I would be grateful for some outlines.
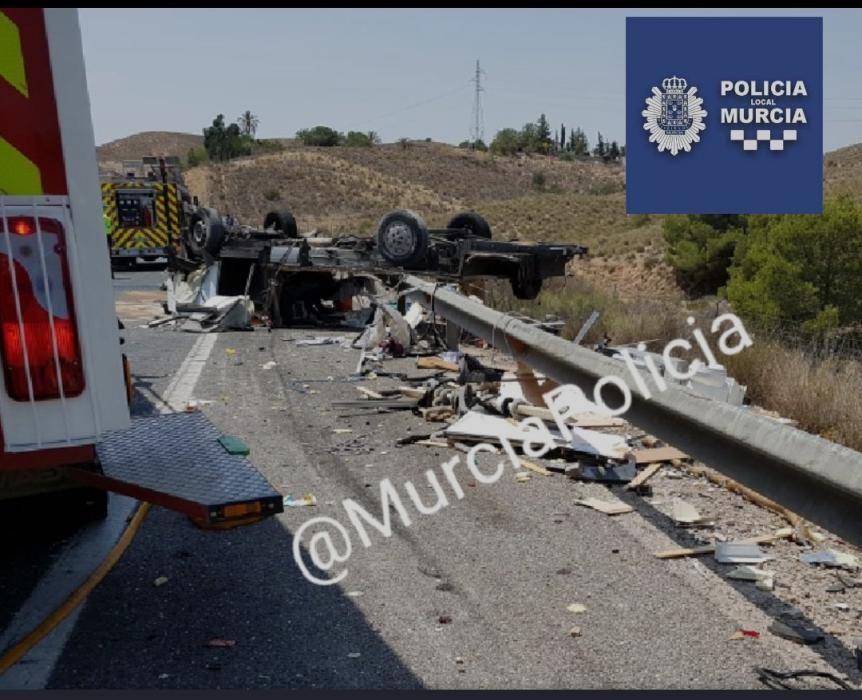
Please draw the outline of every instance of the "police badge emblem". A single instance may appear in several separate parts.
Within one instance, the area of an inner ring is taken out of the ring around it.
[[[681,151],[690,152],[692,144],[700,141],[699,132],[706,128],[704,120],[708,113],[702,108],[703,98],[696,97],[697,87],[688,88],[686,79],[673,76],[662,81],[663,92],[656,87],[652,87],[652,96],[646,99],[647,108],[640,113],[646,118],[644,129],[650,132],[649,142],[656,143],[659,152],[669,151],[674,157]]]

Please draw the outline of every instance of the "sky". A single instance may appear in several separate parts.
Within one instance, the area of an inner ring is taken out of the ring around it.
[[[599,130],[607,140],[624,141],[625,71],[625,17],[631,16],[679,15],[684,16],[822,16],[824,20],[824,147],[827,151],[862,141],[862,10],[856,9],[463,9],[81,9],[80,18],[96,140],[99,144],[141,131],[160,130],[200,133],[219,112],[232,122],[247,108],[260,118],[258,138],[291,137],[300,129],[322,124],[344,131],[376,131],[386,143],[404,137],[458,143],[469,138],[473,115],[475,65],[478,58],[483,71],[481,99],[486,143],[503,127],[519,128],[545,112],[553,130],[561,125],[583,128],[593,144]]]

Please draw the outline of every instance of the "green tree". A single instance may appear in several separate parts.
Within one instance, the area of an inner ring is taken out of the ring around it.
[[[571,138],[571,151],[577,156],[588,156],[590,152],[588,140],[582,129],[579,128],[572,131]]]
[[[492,153],[500,155],[514,155],[519,149],[521,145],[521,135],[517,130],[510,128],[506,128],[497,132],[496,137],[491,141],[490,149]]]
[[[749,235],[739,246],[733,261],[727,286],[727,297],[740,314],[762,324],[801,323],[804,329],[813,331],[862,321],[862,207],[847,196],[826,200],[823,215],[766,215],[750,217]]]
[[[614,160],[616,160],[620,157],[621,153],[618,143],[616,141],[612,141],[608,150],[608,157]]]
[[[374,142],[369,133],[365,133],[356,131],[349,131],[344,139],[344,145],[351,147],[370,147],[374,145]]]
[[[668,246],[668,259],[674,269],[678,284],[690,295],[714,294],[726,285],[729,277],[729,269],[738,242],[746,230],[746,218],[740,215],[682,215],[666,217],[663,234]]]
[[[259,118],[249,110],[245,110],[237,120],[243,135],[253,139],[255,137],[257,129],[259,125]]]
[[[566,128],[564,124],[561,124],[559,144],[559,150],[563,152],[566,148]]]
[[[536,124],[536,146],[534,150],[541,153],[548,153],[552,142],[550,126],[544,113],[542,113],[539,118]]]
[[[187,156],[187,167],[196,167],[206,162],[208,157],[206,149],[202,147],[198,146],[189,149]]]
[[[233,158],[251,153],[253,140],[242,135],[240,127],[235,123],[225,126],[223,114],[219,114],[213,121],[212,126],[203,129],[204,144],[209,160],[214,161],[225,161]]]
[[[303,129],[297,132],[297,138],[306,146],[331,147],[336,146],[342,143],[344,139],[344,135],[327,126],[316,126],[310,129]]]
[[[601,132],[598,132],[598,137],[597,144],[593,151],[594,155],[599,158],[604,158],[607,154],[607,145],[603,138]]]

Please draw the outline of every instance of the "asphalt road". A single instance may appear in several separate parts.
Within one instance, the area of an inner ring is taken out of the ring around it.
[[[637,513],[614,519],[574,504],[577,497],[604,493],[603,486],[585,487],[558,475],[517,483],[509,469],[496,484],[476,483],[462,463],[455,470],[465,495],[459,501],[446,485],[449,504],[436,513],[422,516],[408,500],[403,484],[411,480],[427,506],[435,499],[424,472],[434,469],[443,483],[441,463],[460,453],[450,449],[393,445],[396,438],[439,428],[406,412],[367,417],[338,418],[332,401],[360,397],[349,377],[359,353],[336,346],[298,347],[288,340],[310,335],[301,330],[221,334],[196,387],[195,398],[213,402],[203,409],[223,432],[242,438],[251,448],[251,459],[284,495],[314,494],[318,506],[294,508],[261,524],[222,532],[201,531],[181,515],[155,507],[131,547],[87,602],[48,682],[51,688],[465,687],[472,688],[757,688],[756,666],[784,669],[812,666],[815,654],[767,634],[759,640],[729,640],[737,627],[764,629],[771,619],[709,568],[689,560],[657,561],[652,551],[673,544],[674,530],[659,518]],[[364,548],[354,535],[347,576],[339,584],[321,587],[304,580],[292,556],[293,535],[308,517],[330,516],[349,526],[340,502],[354,498],[380,517],[379,483],[387,477],[406,502],[413,522],[405,528],[390,507],[396,532],[388,539],[370,528],[371,547]],[[195,335],[128,326],[126,349],[136,370],[137,412],[150,410],[195,340]],[[158,273],[119,273],[119,290],[158,288]],[[386,370],[417,373],[412,359],[387,361]],[[46,561],[62,543],[48,541],[38,550]],[[234,640],[232,648],[208,648],[212,639]],[[362,383],[375,388],[397,386],[397,379]],[[568,612],[571,603],[584,604],[585,613]],[[0,611],[15,605],[4,597]],[[29,584],[41,568],[33,564]]]

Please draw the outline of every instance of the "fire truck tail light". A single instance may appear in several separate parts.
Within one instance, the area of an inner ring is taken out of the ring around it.
[[[84,377],[70,282],[63,227],[54,219],[40,217],[38,222],[33,218],[8,216],[9,236],[0,218],[0,327],[2,331],[0,350],[7,392],[16,401],[42,400],[79,396],[84,388]],[[38,231],[40,235],[24,241],[19,237],[30,236]]]

